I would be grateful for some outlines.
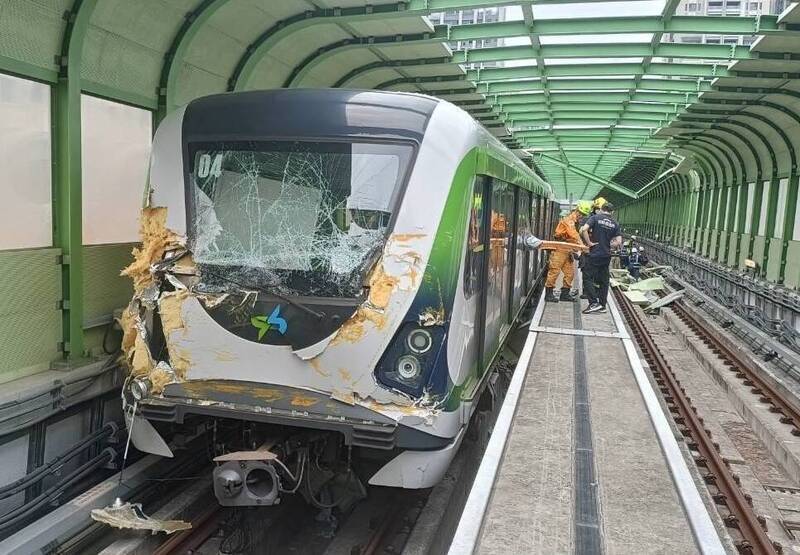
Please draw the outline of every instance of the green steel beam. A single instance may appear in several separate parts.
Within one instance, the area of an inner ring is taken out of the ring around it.
[[[627,108],[628,113],[669,114],[676,114],[678,106],[684,106],[684,104],[653,103],[613,102],[590,101],[584,102],[568,102],[552,101],[551,106],[554,110],[567,111],[619,112]],[[530,106],[522,105],[510,105],[502,106],[503,113],[511,117],[539,114],[542,110],[537,103]]]
[[[167,113],[175,108],[175,90],[178,76],[181,69],[181,64],[192,42],[205,23],[223,6],[227,4],[229,0],[202,0],[196,7],[185,14],[184,19],[165,54],[160,74],[158,94],[158,106],[156,114],[157,121],[161,120]]]
[[[743,111],[735,113],[737,117],[743,117],[754,119],[771,128],[776,134],[780,136],[790,156],[790,166],[787,175],[791,175],[795,173],[797,169],[797,160],[794,146],[791,140],[782,128],[770,119],[758,114]],[[679,116],[680,121],[685,121],[707,123],[713,122],[723,124],[739,125],[754,134],[757,134],[765,144],[772,158],[774,164],[778,164],[771,143],[756,129],[738,120],[728,119],[720,121],[716,119],[712,120],[708,120],[701,117],[692,116],[691,111],[686,114]],[[778,177],[777,168],[773,172],[774,177]]]
[[[303,11],[276,22],[262,33],[250,44],[237,62],[228,81],[228,91],[245,89],[257,67],[272,48],[291,34],[315,25],[326,24],[344,24],[408,16],[413,12],[422,15],[434,12],[443,8],[431,8],[432,5],[444,5],[449,3],[443,0],[414,0],[410,2],[399,2],[391,4],[368,5],[343,8],[320,8]],[[506,1],[493,2],[488,0],[484,2],[464,2],[465,8],[444,8],[448,9],[465,9],[469,7],[496,6],[511,5]]]
[[[742,73],[730,71],[722,64],[678,63],[655,63],[646,68],[645,64],[633,63],[603,63],[601,64],[576,64],[548,65],[545,70],[546,77],[557,77],[643,74],[661,76],[705,77],[712,78],[733,76]],[[352,70],[332,85],[336,87],[344,87],[350,82],[371,71],[385,69],[439,65],[450,67],[456,65],[452,57],[425,58],[381,61],[369,63]],[[467,79],[471,81],[489,82],[543,77],[539,67],[535,65],[527,66],[472,69],[467,71]],[[776,79],[785,75],[776,73]]]
[[[449,68],[454,66],[451,55],[446,57],[420,58],[415,58],[392,60],[383,60],[363,65],[352,70],[343,76],[333,84],[334,88],[344,87],[357,78],[371,71],[385,69],[392,69],[414,67],[446,66]]]
[[[742,16],[674,16],[667,22],[660,16],[625,16],[621,17],[537,19],[533,25],[529,25],[522,21],[508,21],[479,24],[457,25],[451,26],[450,41],[464,41],[491,38],[509,38],[532,35],[545,36],[597,34],[693,33],[732,35],[741,35],[745,36],[777,32],[784,36],[795,36],[795,32],[779,30],[777,23],[777,16],[761,16],[761,18]]]
[[[433,38],[442,38],[446,40],[470,40],[457,37],[461,31],[472,33],[471,38],[504,38],[503,26],[510,24],[525,28],[525,33],[510,36],[528,36],[532,33],[525,25],[518,22],[501,22],[452,26],[437,26],[432,33],[424,33],[368,37],[355,37],[341,40],[319,48],[295,66],[283,86],[291,87],[302,81],[304,77],[331,57],[351,49],[369,46],[424,41],[429,41]],[[624,44],[592,44],[591,49],[593,57],[633,57],[638,56],[691,57],[730,59],[742,59],[738,56],[749,57],[749,49],[745,47],[702,44],[675,44],[663,43],[654,47],[650,44]],[[528,48],[527,58],[546,58],[559,57],[555,52],[565,50],[575,53],[575,46],[580,47],[580,57],[586,57],[586,44],[577,45],[549,45]],[[606,19],[593,19],[589,21],[603,31],[602,24]],[[569,19],[549,21],[561,25],[567,21],[571,26],[577,20]],[[644,48],[644,54],[635,54],[636,47]],[[549,22],[537,20],[536,29]],[[484,49],[469,50],[469,53],[479,52]],[[247,82],[239,77],[238,82],[243,84]],[[704,19],[729,19],[727,18],[700,18]],[[754,19],[744,18],[752,23]],[[544,34],[537,31],[537,37]],[[463,61],[477,61],[470,58]]]
[[[652,129],[656,129],[662,127],[662,123],[670,123],[660,119],[658,120],[639,118],[627,118],[623,119],[609,118],[607,114],[599,114],[595,117],[591,117],[586,115],[575,117],[552,117],[552,124],[558,126],[581,125],[587,125],[610,126],[614,125],[647,127]],[[516,131],[522,131],[527,130],[526,127],[535,127],[544,125],[545,120],[524,120],[520,121],[514,120],[511,128]]]
[[[601,44],[556,44],[544,45],[539,49],[534,50],[529,46],[506,46],[455,51],[453,59],[455,63],[471,63],[509,61],[535,58],[539,51],[545,59],[582,58],[630,58],[651,56],[656,57],[719,60],[742,60],[755,58],[755,54],[750,52],[749,47],[741,45],[692,44],[684,43],[661,43],[653,47],[648,43],[603,43]]]
[[[636,92],[632,93],[626,92],[604,91],[600,94],[593,92],[567,92],[561,91],[553,94],[553,102],[580,102],[611,103],[620,104],[626,102],[654,102],[662,104],[681,105],[691,104],[699,98],[698,93],[688,92]],[[528,106],[539,103],[543,103],[543,95],[539,93],[504,94],[492,95],[487,99],[492,103],[504,108],[513,105],[521,105]]]
[[[599,109],[589,106],[574,106],[565,108],[559,107],[552,107],[552,115],[564,118],[574,118],[589,117],[593,119],[599,118],[620,117],[625,111],[623,106],[618,106],[614,109]],[[527,123],[546,120],[548,116],[540,110],[527,112],[505,113],[504,118],[513,124],[526,125],[535,125],[535,123]],[[667,111],[651,111],[637,110],[635,111],[630,111],[627,115],[631,117],[652,121],[669,121],[676,113]]]
[[[545,86],[544,81],[536,80],[503,81],[488,83],[479,83],[477,90],[485,94],[517,92],[526,93],[547,90],[553,91],[564,90],[628,90],[636,88],[636,83],[634,79],[621,79],[617,78],[599,79],[568,79],[548,79]],[[694,80],[670,79],[648,79],[641,82],[638,89],[644,91],[697,93],[711,90],[710,82]]]
[[[62,251],[62,330],[65,355],[72,359],[82,357],[84,353],[83,316],[84,307],[83,290],[82,195],[81,138],[81,67],[84,42],[92,13],[98,0],[75,0],[66,17],[66,25],[61,46],[58,80],[54,89],[54,207],[54,245]]]
[[[549,163],[560,167],[582,177],[590,180],[598,184],[625,195],[631,198],[637,198],[636,193],[624,187],[597,176],[581,168],[574,166],[563,161],[543,153],[536,153],[535,158],[539,159],[536,161]]]
[[[0,72],[49,83],[56,83],[58,79],[58,72],[54,63],[53,68],[45,68],[6,56],[0,54]]]
[[[508,38],[521,36],[570,35],[585,33],[602,34],[666,32],[672,33],[697,32],[736,35],[748,35],[769,33],[778,30],[777,18],[773,16],[751,17],[716,17],[694,16],[675,17],[670,20],[652,16],[633,17],[554,19],[537,19],[535,25],[517,21],[451,26],[447,31],[451,41],[491,38]],[[343,24],[397,17],[422,16],[442,10],[434,7],[437,3],[429,0],[413,0],[394,4],[371,5],[342,8],[320,8],[293,15],[274,24],[249,45],[237,63],[228,83],[229,90],[239,90],[246,87],[259,63],[277,43],[295,32],[313,25],[327,23]],[[474,8],[509,5],[509,2],[471,2],[464,0],[464,6]],[[543,50],[542,57],[550,57]]]
[[[273,47],[291,34],[315,25],[334,24],[347,24],[403,17],[422,16],[444,11],[519,5],[519,1],[497,0],[407,0],[389,4],[356,6],[341,8],[320,8],[303,11],[276,22],[262,33],[247,47],[237,62],[228,81],[228,91],[240,90],[246,87],[258,65]],[[538,0],[542,3],[556,4],[569,2],[571,0]]]
[[[467,80],[486,82],[539,78],[545,75],[549,77],[598,76],[605,75],[632,75],[643,74],[663,76],[702,77],[714,78],[731,76],[731,72],[724,66],[715,64],[683,63],[655,63],[646,68],[644,64],[638,63],[589,63],[581,64],[548,65],[543,68],[533,65],[510,67],[493,67],[467,70]]]
[[[300,82],[317,67],[322,64],[331,57],[335,56],[347,51],[376,46],[391,46],[409,43],[414,44],[425,44],[440,43],[448,40],[448,27],[443,25],[437,25],[432,32],[397,35],[366,37],[356,37],[340,40],[322,47],[310,54],[294,67],[283,83],[283,88],[290,88]],[[236,90],[240,90],[247,82],[240,79],[241,87],[237,86]]]

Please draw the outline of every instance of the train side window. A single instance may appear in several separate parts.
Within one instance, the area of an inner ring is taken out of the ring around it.
[[[470,207],[465,265],[464,286],[464,293],[466,298],[471,298],[476,292],[480,291],[480,285],[483,273],[483,262],[485,251],[484,247],[486,220],[484,213],[485,209],[485,179],[477,178],[474,182],[473,194]]]

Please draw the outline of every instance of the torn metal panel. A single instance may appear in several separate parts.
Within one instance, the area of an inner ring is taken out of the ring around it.
[[[664,279],[659,276],[658,276],[635,282],[629,285],[629,290],[636,291],[648,291],[663,290],[665,287]]]
[[[122,275],[128,276],[133,280],[135,291],[140,292],[153,282],[154,278],[151,269],[151,265],[162,260],[165,252],[169,247],[181,244],[181,238],[166,228],[167,207],[147,207],[142,210],[140,218],[140,230],[141,246],[132,250],[134,261],[122,271]]]
[[[170,534],[182,530],[192,529],[191,523],[180,520],[162,520],[151,518],[144,514],[141,504],[128,502],[123,504],[116,504],[103,509],[93,509],[90,514],[93,520],[104,523],[116,528],[125,529],[148,530],[155,534],[161,531]]]
[[[684,290],[680,290],[669,294],[659,299],[646,307],[645,311],[657,310],[657,309],[668,305],[678,300],[684,296],[685,292]]]
[[[636,290],[631,290],[623,293],[632,303],[640,305],[646,305],[651,303],[651,300],[646,296],[644,292]]]
[[[130,411],[126,406],[124,412],[127,428],[130,432],[131,437],[131,441],[136,448],[142,452],[154,454],[163,457],[172,458],[174,455],[172,451],[161,436],[152,425],[145,418],[133,418]]]

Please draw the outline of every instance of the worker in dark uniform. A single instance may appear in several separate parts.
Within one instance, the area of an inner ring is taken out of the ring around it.
[[[606,312],[606,305],[609,283],[609,267],[611,259],[611,251],[621,245],[622,238],[620,225],[613,219],[612,215],[614,208],[610,203],[605,203],[596,214],[591,216],[580,228],[580,232],[585,244],[589,246],[589,252],[583,269],[584,287],[588,296],[589,306],[582,313],[587,314]]]
[[[575,273],[575,278],[573,282],[576,290],[574,294],[576,295],[580,294],[580,298],[585,299],[587,298],[583,284],[583,269],[585,262],[586,254],[582,252],[574,252],[573,256],[577,261],[577,266],[579,271]],[[587,200],[579,200],[577,203],[578,210],[581,214],[576,227],[577,231],[585,224],[588,219],[595,211],[595,205],[593,201]]]

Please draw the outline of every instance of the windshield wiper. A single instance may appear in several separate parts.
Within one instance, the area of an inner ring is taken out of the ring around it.
[[[304,304],[292,298],[265,287],[255,286],[248,286],[230,278],[212,271],[213,272],[206,272],[214,277],[230,283],[237,286],[244,291],[250,291],[254,290],[262,293],[276,297],[297,308],[304,312],[313,316],[320,320],[324,319],[327,315],[323,312],[318,312],[310,308]]]

